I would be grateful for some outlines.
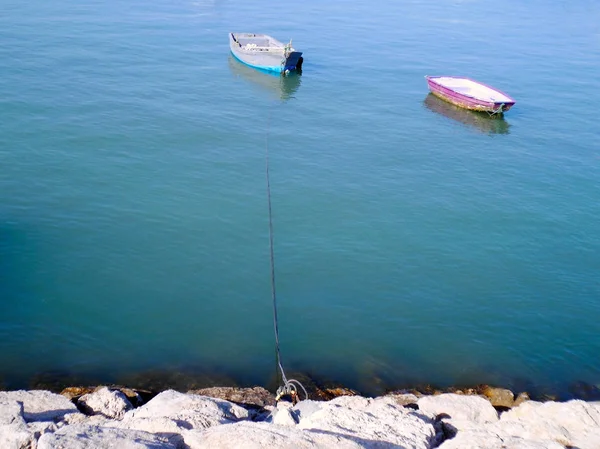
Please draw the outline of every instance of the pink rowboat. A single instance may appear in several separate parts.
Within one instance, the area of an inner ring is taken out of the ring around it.
[[[491,114],[500,114],[507,111],[515,104],[515,100],[499,90],[465,77],[443,76],[426,76],[427,83],[431,92],[442,99],[462,108],[478,111],[482,111]]]

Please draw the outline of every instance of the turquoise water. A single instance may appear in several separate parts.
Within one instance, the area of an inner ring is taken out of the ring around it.
[[[411,383],[496,383],[566,391],[573,382],[600,383],[600,131],[598,120],[600,60],[600,3],[591,1],[557,2],[412,1],[404,2],[308,1],[291,6],[265,0],[250,3],[214,0],[138,1],[63,0],[54,2],[4,0],[0,22],[0,378],[9,387],[25,386],[36,373],[59,372],[113,381],[139,371],[187,369],[222,373],[240,382],[268,384],[274,372],[264,155],[267,133],[271,155],[276,265],[282,351],[286,369],[336,380],[368,392]],[[306,55],[302,75],[281,80],[244,68],[229,56],[227,31],[265,32],[293,44]],[[428,96],[424,75],[464,74],[508,92],[518,103],[501,121],[455,109]]]

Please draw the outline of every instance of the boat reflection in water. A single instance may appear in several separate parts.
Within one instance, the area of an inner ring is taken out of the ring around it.
[[[424,104],[426,108],[434,112],[449,118],[460,122],[468,126],[475,128],[484,133],[489,134],[509,134],[509,124],[502,115],[497,115],[491,116],[484,112],[477,112],[468,110],[458,107],[443,100],[430,93],[424,100]]]
[[[284,74],[264,71],[254,68],[249,67],[236,60],[231,54],[229,57],[229,66],[231,71],[234,76],[242,78],[248,81],[263,90],[271,93],[274,98],[280,99],[285,101],[293,98],[301,83],[301,71],[298,70]]]

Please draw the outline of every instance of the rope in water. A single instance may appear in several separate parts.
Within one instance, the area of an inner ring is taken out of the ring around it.
[[[283,395],[289,395],[293,398],[298,398],[298,392],[297,385],[301,388],[306,399],[308,399],[308,394],[302,384],[298,381],[294,379],[287,379],[281,360],[279,336],[278,319],[276,293],[274,247],[271,192],[269,165],[269,139],[271,116],[271,109],[267,125],[265,162],[266,168],[266,180],[268,207],[269,229],[270,265],[271,288],[273,308],[274,330],[275,336],[276,362],[282,379],[283,385],[278,388],[276,396],[277,402]]]

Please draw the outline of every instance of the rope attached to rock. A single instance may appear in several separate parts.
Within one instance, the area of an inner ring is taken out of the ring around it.
[[[274,329],[275,337],[276,359],[277,366],[279,370],[283,384],[277,389],[276,396],[276,402],[288,395],[293,402],[299,401],[298,389],[298,385],[302,390],[306,399],[308,399],[308,393],[302,384],[298,381],[294,379],[287,379],[281,360],[278,323],[277,303],[276,296],[275,269],[274,248],[273,231],[271,194],[269,164],[269,139],[271,116],[271,110],[270,108],[267,127],[265,160],[266,166],[266,178],[268,207],[270,256],[271,286],[273,309]]]

